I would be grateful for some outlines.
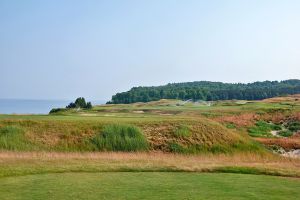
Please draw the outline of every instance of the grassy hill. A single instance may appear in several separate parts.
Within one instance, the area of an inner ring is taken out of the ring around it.
[[[219,123],[202,117],[194,118],[181,116],[173,118],[169,116],[163,119],[160,115],[152,117],[153,114],[147,114],[143,117],[135,114],[131,115],[127,113],[127,117],[121,118],[108,115],[107,117],[101,116],[86,116],[81,114],[78,116],[65,116],[61,115],[55,116],[9,116],[5,115],[1,116],[0,127],[0,148],[6,150],[26,151],[30,150],[65,151],[98,151],[106,149],[97,149],[93,141],[96,137],[100,137],[108,126],[114,125],[120,127],[124,126],[137,127],[145,138],[149,144],[149,148],[145,148],[144,151],[162,151],[167,152],[190,153],[211,152],[216,153],[240,151],[258,151],[262,148],[254,142],[247,136],[225,127]],[[115,135],[120,130],[113,130]],[[130,151],[135,149],[128,149],[125,151]]]

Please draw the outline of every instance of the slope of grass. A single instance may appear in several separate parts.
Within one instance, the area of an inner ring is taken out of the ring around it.
[[[220,153],[242,151],[263,151],[263,147],[257,145],[251,141],[251,139],[240,134],[234,130],[228,129],[220,124],[211,120],[200,117],[167,117],[162,119],[154,117],[145,119],[136,117],[120,118],[111,116],[107,118],[99,117],[73,116],[5,116],[8,118],[0,119],[0,127],[11,126],[20,127],[25,133],[17,136],[20,137],[29,144],[30,149],[21,145],[15,150],[21,151],[26,150],[61,151],[106,151],[104,150],[130,151],[134,149],[138,151],[148,149],[151,151],[173,151],[168,144],[175,143],[189,150],[184,153],[206,153],[212,150],[214,153]],[[131,130],[136,133],[140,130],[147,140],[137,135],[137,139],[130,138],[130,134],[126,134],[121,137],[125,130]],[[117,123],[124,124],[130,124],[138,128],[119,128],[110,125]],[[134,144],[132,149],[126,147],[129,143]],[[101,134],[104,129],[107,133]],[[124,146],[119,148],[120,143]],[[3,149],[9,150],[8,147]]]
[[[126,199],[130,200],[139,199],[166,199],[170,200],[175,199],[255,199],[290,199],[288,200],[298,199],[300,195],[300,181],[295,179],[282,178],[269,176],[231,174],[181,173],[173,173],[141,172],[137,173],[129,172],[117,172],[113,173],[77,173],[55,174],[32,175],[21,177],[9,177],[0,179],[0,195],[2,200],[27,199],[33,200],[38,199],[54,199],[58,200],[69,199]]]

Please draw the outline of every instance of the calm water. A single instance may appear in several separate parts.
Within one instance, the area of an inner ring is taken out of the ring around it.
[[[53,108],[64,107],[69,103],[72,101],[60,100],[30,100],[10,99],[0,99],[0,113],[3,114],[48,114],[51,109]]]
[[[71,102],[71,100],[31,100],[11,99],[0,99],[0,114],[48,114],[51,109],[54,108],[63,108]],[[104,101],[101,100],[97,101],[92,101],[93,106],[94,105],[103,104],[106,102]]]

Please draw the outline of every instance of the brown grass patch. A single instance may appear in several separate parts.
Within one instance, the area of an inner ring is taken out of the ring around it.
[[[34,152],[27,153],[5,152],[0,152],[0,176],[25,175],[25,174],[46,173],[71,172],[82,171],[90,172],[111,171],[186,171],[193,172],[212,171],[221,167],[242,167],[255,168],[265,170],[276,171],[284,175],[300,176],[300,160],[276,156],[277,155],[261,155],[250,153],[242,153],[231,155],[215,155],[209,154],[200,156],[169,154],[157,152],[158,153],[56,153]]]
[[[300,94],[296,94],[294,95],[290,95],[283,97],[278,97],[270,98],[262,100],[263,102],[274,103],[286,102],[295,101],[300,101]]]
[[[246,127],[254,125],[255,121],[260,117],[256,114],[252,113],[244,113],[242,114],[237,114],[229,116],[224,116],[218,117],[213,120],[215,120],[221,123],[231,123],[237,126],[238,127]]]
[[[286,150],[296,149],[300,149],[300,138],[299,134],[296,134],[296,135],[289,138],[255,138],[255,140],[265,145],[269,146],[274,145],[279,146],[285,149]]]

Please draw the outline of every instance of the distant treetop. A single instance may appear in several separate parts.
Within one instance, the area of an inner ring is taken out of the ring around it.
[[[92,107],[92,106],[91,102],[86,102],[84,98],[82,97],[80,97],[76,99],[75,102],[71,102],[68,106],[65,107],[68,108],[80,108],[91,109]]]
[[[258,100],[282,95],[295,94],[300,93],[300,80],[294,79],[279,81],[268,81],[248,83],[228,83],[204,81],[200,81],[180,83],[171,83],[162,86],[140,87],[133,87],[130,91],[118,93],[112,97],[112,100],[106,103],[113,104],[143,102],[155,101],[162,99],[173,99],[188,100],[190,99],[195,101],[200,100],[210,101],[217,100],[229,100],[233,99],[244,100]]]

